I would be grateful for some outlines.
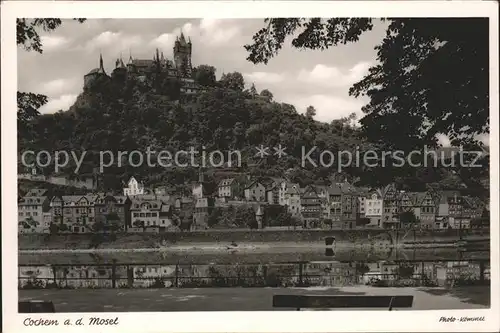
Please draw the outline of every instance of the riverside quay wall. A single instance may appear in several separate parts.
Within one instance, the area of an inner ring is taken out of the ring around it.
[[[304,244],[311,243],[317,244],[324,243],[326,237],[334,237],[336,245],[371,246],[411,246],[420,247],[432,246],[439,247],[440,243],[444,246],[463,241],[472,243],[479,242],[488,242],[490,237],[489,230],[484,229],[414,230],[365,230],[217,230],[182,232],[148,233],[82,234],[22,234],[18,236],[18,249],[23,250],[73,249],[128,249],[151,248],[173,245],[208,244],[228,244],[234,241],[238,244],[267,243],[271,244],[276,243]]]

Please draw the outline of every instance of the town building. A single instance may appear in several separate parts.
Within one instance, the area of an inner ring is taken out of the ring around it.
[[[256,214],[257,229],[262,229],[263,226],[264,212],[263,208],[260,205],[257,210],[255,216]]]
[[[137,231],[156,231],[161,226],[160,215],[161,209],[163,203],[159,200],[144,200],[137,198],[132,198],[130,207],[131,217],[130,221],[132,225],[127,229],[132,232]]]
[[[433,229],[435,226],[437,212],[439,205],[439,200],[437,205],[436,203],[436,199],[433,192],[429,191],[417,194],[417,200],[416,205],[419,209],[420,213],[418,215],[420,222],[420,227],[426,229]]]
[[[365,199],[365,217],[371,220],[367,226],[371,226],[382,227],[383,205],[383,199],[382,194],[380,190],[374,191]]]
[[[292,183],[285,180],[286,181],[282,181],[279,185],[279,205],[284,206],[287,204],[288,199],[287,195],[290,193],[296,193],[294,192],[300,190],[300,186],[296,183]],[[290,189],[294,189],[295,191],[289,192]]]
[[[285,198],[284,204],[287,208],[287,210],[293,217],[300,218],[301,216],[301,194],[300,189],[297,184],[293,184],[293,185],[287,188],[287,191],[284,196]]]
[[[266,201],[266,188],[261,181],[252,181],[244,190],[244,195],[246,200],[249,201],[253,201],[262,202]]]
[[[95,202],[95,222],[99,223],[100,229],[102,226],[102,230],[121,231],[126,231],[130,223],[130,209],[131,201],[128,197],[122,196],[102,195],[97,198]]]
[[[238,181],[234,178],[226,178],[228,179],[223,179],[218,185],[218,195],[220,198],[233,199],[237,197],[238,185]]]
[[[342,215],[342,189],[340,185],[336,184],[332,184],[328,189],[328,219],[332,220],[333,225],[337,227],[341,227]]]
[[[301,194],[301,214],[306,228],[310,228],[315,226],[319,222],[322,217],[322,207],[321,200],[318,195],[314,186],[308,185]]]
[[[342,189],[342,201],[341,205],[342,213],[342,228],[352,229],[356,227],[357,213],[357,201],[358,203],[357,195],[352,188],[344,187]]]
[[[45,216],[49,213],[50,205],[50,199],[45,195],[47,190],[41,189],[32,189],[23,197],[22,197],[18,203],[18,233],[49,233],[50,221],[48,225]]]
[[[192,229],[198,230],[199,229],[203,230],[208,228],[208,219],[214,207],[214,198],[205,197],[203,198],[199,198],[195,199],[195,203],[193,215],[193,224]]]
[[[396,189],[395,184],[391,184],[386,186],[383,190],[383,200],[382,223],[382,227],[392,229],[399,228],[400,224],[399,215],[399,204],[400,200],[399,197],[400,193]]]
[[[99,196],[94,194],[87,195],[54,196],[50,201],[51,219],[53,224],[57,226],[58,232],[83,233],[92,232],[95,221],[95,203]]]

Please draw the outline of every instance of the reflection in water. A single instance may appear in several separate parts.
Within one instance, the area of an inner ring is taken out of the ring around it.
[[[415,261],[409,260],[365,262],[359,261],[338,261],[330,259],[323,261],[271,263],[261,264],[167,264],[163,265],[145,264],[65,265],[41,265],[19,266],[19,288],[25,289],[46,288],[136,288],[189,287],[245,287],[344,286],[366,284],[378,286],[439,286],[485,284],[489,283],[490,265],[488,260]],[[329,257],[334,256],[334,249],[326,249],[325,255]]]

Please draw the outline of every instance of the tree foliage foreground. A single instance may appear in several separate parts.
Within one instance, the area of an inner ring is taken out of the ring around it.
[[[369,103],[362,108],[366,115],[360,120],[363,130],[369,141],[383,144],[407,151],[423,145],[433,145],[437,143],[436,134],[448,135],[453,145],[478,145],[477,135],[489,133],[489,23],[487,18],[390,18],[381,20],[387,24],[386,36],[376,47],[378,63],[372,66],[366,76],[350,88],[349,94],[356,97],[364,95],[370,98]],[[247,60],[256,63],[266,63],[280,51],[288,36],[292,36],[291,45],[296,48],[322,50],[339,45],[358,41],[363,33],[372,29],[378,20],[367,18],[333,18],[329,19],[311,18],[265,19],[266,26],[253,35],[253,44],[244,46],[249,53]]]

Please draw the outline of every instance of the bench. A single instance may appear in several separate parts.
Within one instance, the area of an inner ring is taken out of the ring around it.
[[[340,296],[326,295],[273,295],[273,308],[294,308],[298,311],[302,308],[320,308],[324,309],[333,308],[385,308],[390,311],[394,308],[411,308],[413,304],[413,296],[370,296],[364,295],[348,296],[344,295]]]
[[[56,313],[54,305],[51,301],[39,301],[33,300],[31,301],[19,301],[18,304],[18,313]]]

